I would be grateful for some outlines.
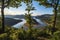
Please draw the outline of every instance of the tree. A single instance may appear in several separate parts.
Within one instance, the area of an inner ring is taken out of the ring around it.
[[[60,0],[36,0],[34,1],[38,1],[40,5],[43,5],[44,6],[53,8],[54,16],[53,24],[52,33],[52,35],[54,31],[56,26],[56,22],[57,14],[60,9]]]
[[[9,7],[7,8],[12,7],[17,7],[22,6],[20,4],[22,0],[0,0],[0,6],[1,10],[2,22],[2,31],[0,32],[4,33],[5,28],[4,23],[4,8]]]
[[[31,13],[32,15],[31,11],[35,10],[35,6],[34,8],[32,2],[34,1],[31,0],[24,0],[24,4],[25,2],[27,7],[26,9],[27,13],[25,15],[26,20],[29,26],[30,29],[32,26],[32,20]]]
[[[35,6],[34,8],[32,2],[34,1],[30,0],[24,0],[25,5],[26,3],[27,8],[26,9],[27,13],[25,14],[25,18],[28,25],[29,35],[29,39],[32,40],[32,26],[33,28],[32,22],[31,11],[35,10]]]

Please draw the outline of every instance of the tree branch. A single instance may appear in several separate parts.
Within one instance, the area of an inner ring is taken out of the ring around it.
[[[4,6],[4,8],[8,6],[10,2],[10,0],[6,1],[7,5]]]
[[[44,3],[49,5],[53,7],[55,6],[51,3]]]

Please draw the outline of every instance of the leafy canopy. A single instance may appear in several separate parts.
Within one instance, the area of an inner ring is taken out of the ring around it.
[[[7,7],[17,7],[21,6],[21,4],[22,0],[4,0],[4,8]],[[1,9],[2,1],[2,0],[0,0],[0,7]]]

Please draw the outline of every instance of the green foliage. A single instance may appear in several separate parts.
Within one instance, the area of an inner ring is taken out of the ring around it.
[[[39,4],[44,6],[47,7],[53,7],[53,9],[56,5],[58,0],[34,0],[40,3]],[[59,0],[58,4],[59,5],[60,5],[59,1],[60,3],[60,0]],[[60,8],[59,6],[58,5],[59,8]]]
[[[45,28],[39,29],[35,29],[31,27],[34,27],[30,25],[32,25],[32,18],[30,12],[30,11],[35,9],[34,8],[32,5],[32,1],[30,0],[24,0],[24,1],[27,5],[27,9],[26,9],[28,12],[28,14],[25,14],[25,18],[28,24],[29,24],[29,28],[30,26],[31,28],[27,30],[25,30],[22,28],[18,29],[11,27],[6,26],[5,29],[5,33],[1,34],[0,35],[0,40],[49,40],[47,39],[52,40],[59,40],[60,38],[60,30],[59,29],[60,27],[57,26],[60,26],[60,20],[59,22],[60,18],[59,20],[60,16],[58,16],[57,20],[58,18],[57,23],[57,25],[56,26],[58,30],[55,31],[53,35],[51,34],[52,28],[53,27],[49,26]],[[49,4],[54,1],[51,0],[36,0],[45,6],[47,7],[51,7],[53,5]],[[22,0],[11,0],[9,6],[13,7],[17,7],[21,5],[20,4]],[[48,21],[51,21],[51,19],[47,19],[49,20],[46,22],[50,23]],[[0,33],[1,31],[1,26],[0,27]],[[1,21],[0,20],[0,25],[1,25]],[[54,4],[53,6],[55,6]],[[31,3],[31,4],[30,5],[30,3]]]
[[[31,14],[25,14],[25,18],[27,23],[29,24],[27,25],[32,25],[32,19]]]
[[[0,40],[7,40],[7,33],[2,33],[4,34],[0,34]]]
[[[35,0],[37,1],[42,5],[46,7],[50,7],[53,8],[54,16],[53,20],[54,18],[53,22],[53,25],[52,25],[55,29],[56,25],[56,20],[58,12],[59,14],[60,4],[60,0]],[[53,35],[53,32],[52,33]]]
[[[55,32],[53,36],[52,35],[51,39],[48,40],[60,40],[60,31],[56,31],[58,32]]]
[[[22,28],[18,29],[12,28],[10,29],[10,27],[8,27],[10,30],[6,29],[7,30],[6,33],[0,34],[0,40],[8,40],[6,39],[13,40],[42,40],[42,39],[46,40],[50,39],[48,40],[59,40],[60,38],[60,30],[58,30],[53,34],[55,35],[50,34],[50,31],[48,30],[49,28],[48,27],[40,29],[36,29],[32,28],[30,32],[30,29],[26,30],[25,30]]]
[[[24,0],[24,4],[25,2],[27,7],[26,9],[27,13],[25,14],[25,18],[27,23],[30,30],[31,32],[32,24],[32,20],[31,13],[29,13],[33,10],[35,10],[35,7],[34,9],[32,2],[34,1],[31,0],[27,1],[29,0]]]
[[[21,4],[22,0],[10,0],[9,7],[14,7],[19,8],[17,7],[21,6]]]
[[[16,7],[16,8],[20,6],[21,6],[21,4],[22,0],[4,0],[4,9],[6,7],[10,8],[8,7]],[[0,0],[0,5],[2,5],[2,0]]]
[[[60,24],[60,14],[58,14],[57,17],[57,24],[59,22]]]

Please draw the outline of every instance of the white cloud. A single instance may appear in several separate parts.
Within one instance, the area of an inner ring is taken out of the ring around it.
[[[26,11],[18,11],[10,10],[6,8],[4,10],[4,15],[18,15],[26,13],[24,12]],[[0,16],[1,14],[1,8],[0,10]]]
[[[12,10],[5,8],[4,11],[4,15],[19,15],[24,14],[28,11],[18,10],[20,11],[16,10]],[[41,14],[39,12],[38,14],[35,10],[32,15],[34,16],[39,15]],[[1,8],[0,10],[0,16],[1,14]]]

